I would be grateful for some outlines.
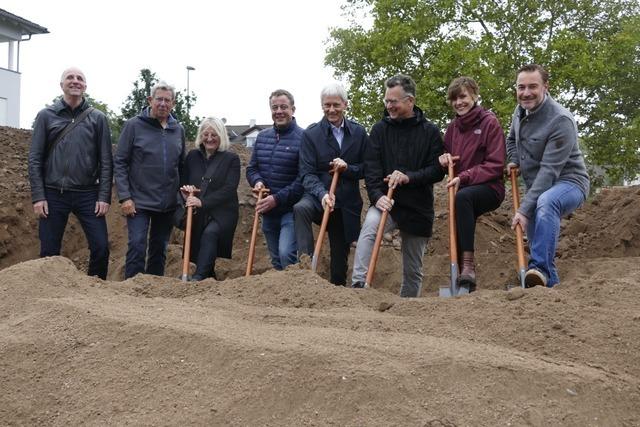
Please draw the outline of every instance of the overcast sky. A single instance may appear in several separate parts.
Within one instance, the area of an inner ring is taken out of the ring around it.
[[[60,93],[59,82],[61,71],[72,65],[80,67],[86,75],[89,93],[95,98],[108,104],[112,110],[119,112],[142,68],[148,68],[181,91],[187,84],[187,65],[195,67],[190,73],[190,88],[199,97],[192,110],[193,115],[226,117],[228,124],[247,124],[251,118],[260,123],[271,123],[267,97],[275,88],[289,89],[295,97],[297,110],[295,115],[300,125],[305,126],[322,118],[319,96],[321,88],[333,79],[333,71],[323,65],[330,27],[345,25],[340,6],[342,0],[282,0],[277,2],[240,0],[216,1],[189,0],[152,2],[131,0],[60,2],[48,0],[2,0],[0,7],[48,29],[50,34],[34,35],[31,40],[21,43],[20,53],[21,89],[21,127],[29,128],[37,112]],[[6,49],[0,51],[0,66],[6,67]]]

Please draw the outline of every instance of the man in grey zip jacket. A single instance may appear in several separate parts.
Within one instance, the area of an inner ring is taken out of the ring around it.
[[[559,235],[561,218],[577,209],[585,200],[589,192],[589,180],[583,156],[578,145],[577,127],[573,115],[548,95],[548,73],[541,65],[532,64],[521,67],[517,74],[517,97],[518,105],[514,113],[511,128],[506,142],[508,159],[507,172],[517,166],[526,186],[527,191],[512,221],[512,228],[519,224],[526,233],[529,240],[530,256],[528,268],[525,277],[525,285],[529,287],[538,285],[552,287],[558,283],[559,279],[554,259]]]
[[[88,274],[106,280],[109,258],[108,235],[105,216],[109,209],[111,201],[112,169],[112,153],[108,121],[103,113],[91,107],[84,97],[87,85],[84,74],[78,68],[68,68],[62,74],[60,84],[64,96],[38,113],[34,125],[28,163],[29,175],[34,213],[39,219],[40,257],[60,255],[62,240],[69,214],[73,213],[78,219],[87,239],[90,251]],[[67,126],[71,126],[66,134],[62,133]],[[87,111],[87,116],[76,122]]]
[[[122,130],[114,159],[114,173],[118,196],[122,212],[127,218],[128,234],[128,246],[125,268],[125,280],[140,273],[164,276],[167,248],[173,225],[173,214],[178,205],[176,195],[179,189],[181,171],[185,156],[185,133],[183,128],[171,114],[175,101],[175,88],[160,80],[152,89],[148,98],[149,106],[137,116],[127,121]]]

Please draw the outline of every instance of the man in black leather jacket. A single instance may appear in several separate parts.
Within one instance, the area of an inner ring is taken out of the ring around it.
[[[87,86],[84,74],[78,68],[69,68],[62,73],[60,85],[64,95],[52,105],[41,110],[35,119],[28,164],[34,214],[39,218],[40,257],[60,255],[62,240],[69,214],[73,213],[79,220],[89,244],[90,254],[88,274],[106,279],[109,259],[108,236],[105,216],[110,207],[113,170],[110,131],[107,119],[103,113],[91,107],[83,96]],[[88,108],[88,114],[82,117]],[[72,127],[65,131],[73,123]]]

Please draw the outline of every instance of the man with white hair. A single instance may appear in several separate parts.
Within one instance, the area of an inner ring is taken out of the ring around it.
[[[177,205],[176,195],[179,189],[181,172],[185,156],[185,130],[170,113],[175,104],[175,88],[161,80],[153,86],[148,101],[149,105],[141,113],[127,121],[122,130],[114,159],[114,173],[121,210],[127,219],[128,235],[128,246],[125,269],[125,279],[141,273],[163,276],[165,267],[167,246],[173,226],[173,215]]]
[[[324,209],[328,207],[331,211],[327,227],[330,243],[331,258],[330,271],[330,281],[336,285],[345,286],[349,252],[351,243],[357,241],[360,227],[360,216],[363,203],[359,192],[359,182],[363,177],[363,164],[364,154],[368,139],[365,129],[357,123],[346,118],[345,113],[348,104],[347,93],[341,85],[334,83],[325,87],[321,92],[321,104],[325,117],[319,122],[311,125],[303,133],[299,159],[299,175],[304,188],[304,196],[294,207],[295,230],[299,253],[313,254],[314,246],[311,222],[320,223]],[[332,178],[331,169],[339,170],[340,174],[335,194],[330,196],[329,191]]]
[[[39,112],[34,123],[28,165],[34,214],[39,218],[40,257],[60,255],[62,240],[69,214],[73,213],[79,220],[88,242],[90,251],[88,275],[106,279],[109,259],[108,235],[105,217],[111,204],[112,164],[111,138],[108,122],[104,114],[90,105],[84,97],[87,85],[84,73],[73,66],[62,73],[60,84],[64,96]]]

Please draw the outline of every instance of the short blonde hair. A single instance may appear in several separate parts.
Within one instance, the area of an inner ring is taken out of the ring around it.
[[[230,143],[224,122],[220,119],[215,117],[209,117],[204,119],[199,126],[195,142],[195,147],[199,148],[203,145],[202,140],[202,135],[207,128],[212,128],[218,135],[220,139],[220,143],[217,151],[225,151],[230,147]]]

